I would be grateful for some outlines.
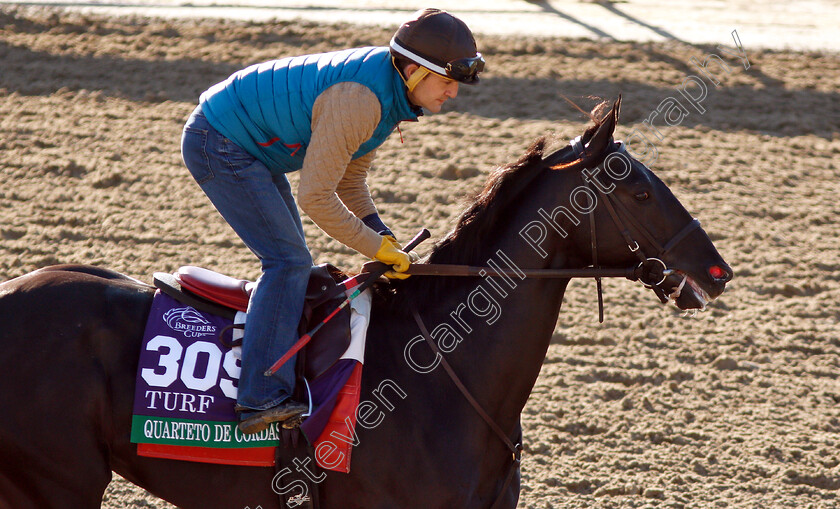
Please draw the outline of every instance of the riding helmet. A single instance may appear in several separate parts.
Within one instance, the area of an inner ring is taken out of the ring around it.
[[[473,34],[463,21],[443,10],[428,8],[416,12],[412,18],[401,25],[390,42],[390,52],[395,57],[403,57],[435,73],[466,84],[475,84],[480,80],[478,75],[484,68],[484,60],[478,51]]]

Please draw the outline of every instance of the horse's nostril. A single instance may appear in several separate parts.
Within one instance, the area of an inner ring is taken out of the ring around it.
[[[708,271],[713,279],[718,280],[728,281],[731,277],[730,273],[724,269],[719,266],[715,265],[710,267]]]

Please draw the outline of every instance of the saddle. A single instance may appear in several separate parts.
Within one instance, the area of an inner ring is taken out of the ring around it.
[[[238,312],[246,312],[252,291],[257,285],[249,281],[235,278],[204,268],[192,266],[183,266],[175,274],[154,273],[154,283],[162,292],[192,307],[233,320]],[[337,315],[326,322],[312,339],[297,355],[296,372],[308,380],[316,379],[332,366],[347,349],[350,343],[350,307],[345,307]],[[310,324],[318,323],[337,308],[345,298],[343,288],[338,284],[347,276],[332,265],[323,264],[312,267],[305,297],[304,309],[298,327],[298,334],[302,335],[311,328]]]

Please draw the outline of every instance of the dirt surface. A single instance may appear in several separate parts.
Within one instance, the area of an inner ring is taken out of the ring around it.
[[[808,51],[840,51],[840,0],[812,0],[793,2],[780,2],[772,0],[681,0],[677,2],[670,0],[435,0],[434,6],[455,13],[476,33],[509,36],[558,36],[611,41],[680,41],[692,44],[716,44],[736,28],[749,48]],[[273,19],[333,23],[337,20],[392,28],[397,26],[412,12],[424,4],[413,4],[400,0],[287,0],[280,2],[272,0],[134,0],[128,1],[68,0],[0,0],[0,4],[57,6],[82,12],[106,14],[112,16],[142,15],[169,18],[222,18],[264,22]]]
[[[730,73],[716,69],[720,85],[709,85],[702,115],[693,109],[679,126],[661,126],[654,169],[703,224],[737,275],[725,294],[705,312],[689,318],[628,281],[606,283],[607,322],[599,326],[592,282],[572,282],[541,375],[522,417],[525,433],[521,508],[645,507],[837,507],[840,484],[840,249],[836,234],[840,169],[840,59],[836,54],[759,51],[745,46],[749,69],[737,58],[722,53]],[[282,56],[387,42],[390,29],[307,24],[108,18],[46,10],[3,7],[0,18],[0,278],[10,278],[52,263],[98,264],[150,282],[152,273],[192,263],[253,280],[258,264],[211,207],[180,162],[179,131],[202,90],[248,64]],[[368,181],[384,218],[403,239],[426,225],[438,239],[452,226],[468,195],[478,190],[493,167],[513,160],[539,135],[552,133],[564,141],[581,133],[587,121],[561,98],[562,93],[589,108],[593,96],[611,98],[623,93],[622,123],[616,137],[626,137],[690,75],[700,75],[690,61],[720,50],[677,42],[631,43],[558,39],[515,39],[484,36],[477,41],[488,59],[488,71],[480,87],[466,87],[444,112],[404,127],[383,146]],[[304,221],[315,259],[352,269],[365,260]],[[103,507],[170,507],[118,478],[105,494]],[[718,42],[734,52],[733,39]]]

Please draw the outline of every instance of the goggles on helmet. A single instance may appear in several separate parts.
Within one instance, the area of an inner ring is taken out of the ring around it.
[[[447,63],[445,70],[447,76],[460,82],[469,83],[473,82],[477,80],[477,75],[484,70],[485,62],[480,52],[475,57],[458,59]]]
[[[485,61],[480,53],[476,53],[476,57],[467,57],[454,60],[449,62],[443,67],[416,53],[401,45],[394,36],[390,43],[390,47],[397,53],[430,70],[435,73],[463,83],[472,84],[478,82],[478,73],[484,71]]]

